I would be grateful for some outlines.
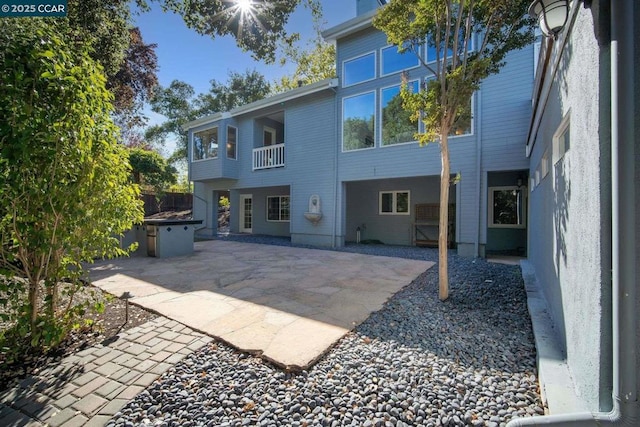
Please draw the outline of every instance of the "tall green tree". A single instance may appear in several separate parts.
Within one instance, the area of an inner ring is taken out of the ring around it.
[[[273,92],[278,93],[297,88],[298,87],[327,79],[336,77],[335,57],[336,53],[334,44],[324,42],[321,38],[316,38],[308,49],[303,49],[296,46],[291,46],[285,49],[285,55],[282,60],[283,63],[296,63],[296,68],[292,74],[284,76],[278,81],[274,83]]]
[[[149,100],[158,82],[156,74],[158,67],[154,44],[145,44],[139,29],[133,26],[132,14],[130,2],[126,0],[68,0],[68,21],[71,31],[69,37],[90,47],[90,56],[102,66],[107,79],[107,88],[113,93],[114,117],[119,127],[125,132],[144,123],[145,118],[142,112],[143,104]]]
[[[156,192],[163,192],[171,185],[177,183],[177,170],[172,166],[158,153],[152,150],[139,147],[129,148],[129,160],[132,170],[132,178],[134,183],[144,188],[148,188]]]
[[[468,120],[470,100],[474,92],[479,89],[483,79],[499,71],[504,64],[506,55],[511,51],[522,48],[534,41],[533,20],[526,14],[530,0],[391,0],[388,5],[380,9],[373,21],[373,25],[386,33],[389,42],[404,50],[411,50],[420,58],[422,65],[435,77],[427,81],[425,89],[415,94],[408,89],[405,81],[401,92],[404,108],[412,112],[414,120],[422,120],[426,131],[415,136],[422,145],[436,140],[440,146],[442,167],[441,172],[439,234],[439,298],[446,301],[449,293],[447,245],[449,192],[451,183],[448,138],[452,131]],[[425,51],[435,57],[428,60],[424,55]],[[419,49],[427,42],[427,49]]]
[[[296,35],[290,39],[288,44],[282,43],[282,56],[280,60],[281,65],[297,64],[293,74],[283,77],[273,85],[273,93],[279,93],[326,79],[336,77],[336,65],[335,67],[336,55],[335,44],[325,42],[322,36],[322,9],[319,3],[316,12],[312,14],[314,32],[316,37],[304,47],[299,46],[300,37]]]
[[[211,80],[211,87],[207,93],[196,95],[192,86],[182,81],[174,80],[168,87],[159,89],[151,100],[151,106],[153,111],[166,117],[163,123],[149,127],[146,132],[146,140],[155,145],[163,145],[166,140],[171,137],[175,139],[178,147],[171,157],[172,161],[187,160],[187,149],[188,141],[187,134],[181,126],[194,119],[219,112],[229,111],[239,106],[262,99],[270,93],[270,85],[262,75],[256,71],[247,70],[244,74],[231,72],[226,83],[221,83],[215,80]]]
[[[111,118],[112,98],[105,86],[106,80],[100,66],[89,56],[90,46],[80,41],[72,41],[73,30],[65,20],[18,18],[0,20],[0,123],[0,274],[7,280],[0,280],[4,292],[19,296],[12,304],[15,326],[8,334],[33,346],[52,347],[63,339],[73,319],[83,309],[72,305],[73,293],[81,286],[82,264],[98,258],[115,256],[128,253],[120,248],[118,236],[142,219],[143,213],[137,187],[131,183],[126,149],[117,143],[117,130]],[[20,292],[12,292],[26,283],[26,298],[22,299]],[[68,302],[62,307],[59,297],[63,291]],[[4,330],[0,335],[0,342],[8,338]]]

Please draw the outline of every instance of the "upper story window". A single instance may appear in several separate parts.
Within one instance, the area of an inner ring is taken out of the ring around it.
[[[353,85],[367,81],[372,80],[376,77],[376,71],[375,67],[376,59],[375,51],[362,56],[348,60],[343,62],[343,87]]]
[[[386,75],[398,72],[419,66],[419,58],[414,53],[407,50],[401,53],[398,50],[397,46],[390,46],[381,49],[381,74]]]
[[[436,53],[436,48],[431,43],[427,43],[427,53],[426,51],[427,62],[433,62],[437,60]],[[472,52],[474,49],[474,38],[472,37],[467,47],[467,51]],[[447,58],[452,57],[453,52],[450,48],[447,53]],[[439,57],[440,60],[443,60],[444,58],[443,52],[441,50]],[[458,51],[462,52],[462,47],[460,47]],[[460,42],[462,43],[463,39],[461,36]]]
[[[342,123],[343,131],[343,151],[355,150],[369,148],[373,148],[375,144],[375,130],[376,126],[375,121],[376,97],[375,92],[368,92],[362,94],[344,98],[343,101]]]
[[[411,112],[405,110],[402,105],[402,99],[400,95],[401,85],[396,85],[381,89],[381,108],[382,130],[382,138],[381,142],[382,146],[415,141],[414,135],[418,130],[418,125],[410,120]],[[409,89],[414,92],[418,92],[419,88],[419,81],[412,81],[408,83]]]
[[[227,158],[232,159],[237,159],[237,128],[232,126],[227,126],[227,139],[226,146]]]
[[[473,132],[473,95],[466,107],[462,112],[454,124],[449,135],[452,137],[457,136],[471,135]]]
[[[216,159],[218,155],[218,126],[201,131],[193,133],[193,160]]]
[[[473,134],[473,116],[474,98],[473,94],[468,104],[464,109],[459,112],[459,115],[449,133],[449,137],[465,136]],[[426,84],[427,83],[435,78],[431,76],[425,79]]]

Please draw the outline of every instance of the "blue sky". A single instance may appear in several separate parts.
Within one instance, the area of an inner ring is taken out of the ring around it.
[[[156,51],[158,57],[159,67],[158,77],[161,85],[167,86],[176,78],[192,85],[198,94],[209,89],[211,79],[226,82],[229,71],[243,72],[247,69],[256,69],[266,77],[268,81],[272,81],[291,71],[292,67],[283,67],[278,64],[268,65],[253,60],[249,54],[238,49],[233,38],[227,37],[213,39],[198,35],[195,31],[188,29],[179,16],[169,12],[163,12],[155,3],[152,11],[135,17],[136,23],[140,28],[145,42],[158,44]],[[325,23],[324,28],[329,28],[355,17],[355,0],[322,0]],[[289,20],[287,28],[291,32],[298,32],[304,37],[313,37],[313,31],[311,15],[305,8],[299,7]]]
[[[193,30],[187,28],[181,17],[170,12],[163,12],[157,4],[152,3],[152,11],[135,16],[135,24],[140,27],[144,43],[156,43],[159,68],[158,77],[160,85],[167,86],[175,79],[183,81],[193,86],[197,94],[208,91],[212,79],[226,83],[229,71],[243,72],[248,69],[255,69],[261,73],[271,82],[293,71],[293,65],[283,67],[278,63],[269,65],[253,60],[250,54],[236,47],[235,39],[229,36],[213,38],[206,36],[200,36]],[[321,0],[325,23],[322,29],[327,29],[353,18],[356,14],[356,0]],[[310,12],[300,5],[291,16],[286,27],[288,32],[299,32],[304,40],[314,38],[313,23]],[[164,122],[164,117],[152,112],[147,106],[144,113],[149,117],[148,126]],[[175,148],[175,143],[169,139],[161,151],[163,155],[169,156]]]

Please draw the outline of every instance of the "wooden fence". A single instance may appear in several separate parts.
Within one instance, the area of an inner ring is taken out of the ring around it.
[[[142,194],[141,197],[144,203],[145,216],[151,215],[159,212],[192,210],[193,206],[193,195],[190,193],[165,193],[161,199],[160,203],[158,203],[154,194]]]

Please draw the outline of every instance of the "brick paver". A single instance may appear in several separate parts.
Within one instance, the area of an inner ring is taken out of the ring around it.
[[[0,393],[0,426],[16,425],[34,427],[47,425],[51,427],[102,426],[131,399],[191,351],[204,345],[213,339],[167,318],[158,318],[122,333],[118,340],[107,345],[98,345],[81,351],[64,359],[57,365],[46,368],[36,375],[26,378],[13,388]]]

